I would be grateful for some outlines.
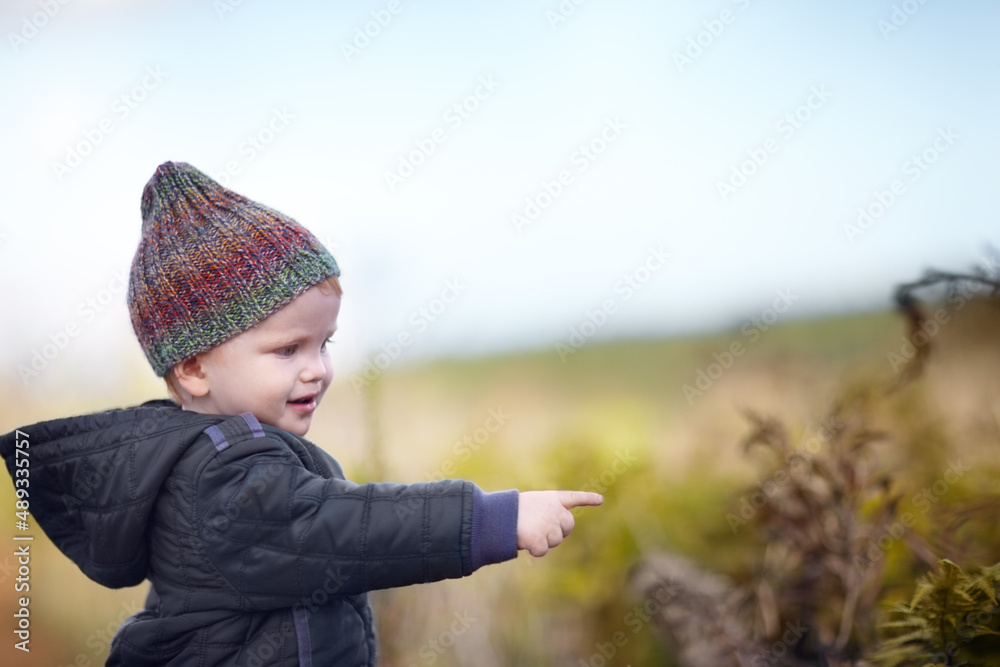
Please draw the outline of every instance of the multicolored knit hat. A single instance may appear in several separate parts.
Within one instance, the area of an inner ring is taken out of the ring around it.
[[[128,295],[128,304],[133,327],[142,348],[157,375],[163,377],[176,363],[208,350],[260,322],[312,286],[341,272],[334,258],[312,234],[289,217],[247,199],[221,185],[187,163],[164,162],[144,187],[141,208],[143,222],[140,242],[131,267]]]

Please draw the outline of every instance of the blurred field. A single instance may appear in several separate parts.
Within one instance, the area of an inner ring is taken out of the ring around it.
[[[341,376],[330,390],[309,437],[341,460],[352,479],[414,482],[446,476],[470,478],[485,489],[597,488],[607,496],[605,507],[578,511],[575,534],[549,557],[490,567],[468,579],[375,594],[384,665],[599,665],[601,647],[616,646],[611,664],[673,664],[648,620],[632,612],[640,601],[628,586],[628,574],[637,559],[667,546],[710,568],[738,576],[747,568],[748,540],[731,532],[725,517],[758,468],[756,459],[743,453],[740,443],[748,428],[742,410],[749,409],[782,419],[804,440],[812,436],[833,401],[865,394],[878,424],[892,435],[878,452],[883,466],[899,474],[900,485],[917,484],[938,474],[949,457],[959,456],[977,471],[994,469],[1000,430],[1000,308],[989,302],[969,304],[934,336],[934,350],[925,376],[891,397],[884,389],[896,375],[888,356],[903,349],[904,321],[893,312],[778,324],[753,341],[738,330],[707,337],[586,345],[562,362],[554,349],[500,357],[446,361],[391,370],[360,394]],[[29,657],[12,650],[9,638],[0,649],[0,664],[102,665],[110,638],[121,619],[141,605],[146,586],[111,592],[88,580],[36,531],[31,577],[32,651]],[[42,419],[132,404],[166,394],[139,368],[134,383],[99,404],[82,388],[69,388],[43,405],[25,402],[15,386],[1,389],[0,427],[5,431]],[[746,348],[693,403],[683,393],[736,340]],[[9,620],[14,607],[14,561],[9,548],[0,559],[0,613]],[[5,474],[0,482],[3,506],[13,508],[12,484]],[[622,646],[607,643],[619,630],[627,640]],[[971,474],[967,485],[996,483]]]

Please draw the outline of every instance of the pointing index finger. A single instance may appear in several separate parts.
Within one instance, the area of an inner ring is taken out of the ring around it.
[[[580,506],[598,506],[603,504],[604,500],[603,496],[597,493],[577,491],[567,491],[558,491],[558,496],[561,503],[565,508],[569,509]]]

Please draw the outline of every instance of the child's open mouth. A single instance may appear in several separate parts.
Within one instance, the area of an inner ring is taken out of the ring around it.
[[[294,409],[307,412],[310,411],[315,410],[316,406],[316,394],[311,394],[293,400],[287,401]]]

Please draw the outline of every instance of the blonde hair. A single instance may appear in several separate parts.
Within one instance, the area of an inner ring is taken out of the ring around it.
[[[177,382],[174,372],[174,367],[170,367],[164,377],[168,392],[170,398],[179,404],[183,404],[181,389]],[[341,285],[337,276],[331,275],[315,285],[325,294],[334,293],[339,297],[343,295],[343,290]]]

